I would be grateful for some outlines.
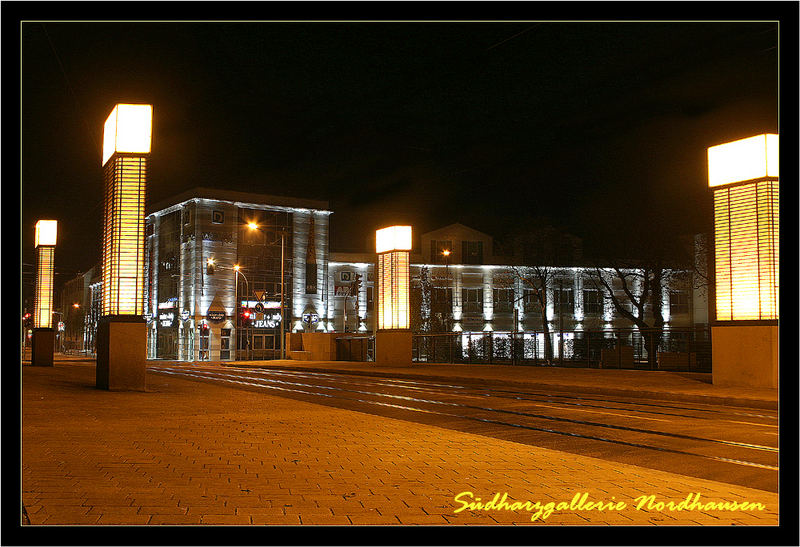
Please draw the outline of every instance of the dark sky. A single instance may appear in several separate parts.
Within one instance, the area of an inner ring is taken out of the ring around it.
[[[706,147],[778,128],[778,23],[533,23],[29,23],[22,24],[22,225],[23,263],[33,263],[33,225],[40,217],[60,220],[56,268],[65,275],[90,268],[100,257],[102,123],[116,102],[148,102],[155,106],[149,204],[198,185],[329,200],[332,211],[332,249],[359,250],[379,223],[410,222],[418,233],[458,221],[500,237],[539,215],[584,239],[588,250],[639,245],[649,233],[676,235],[708,230],[712,208],[706,180]]]

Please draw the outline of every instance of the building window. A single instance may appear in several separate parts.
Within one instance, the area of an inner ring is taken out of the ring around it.
[[[452,305],[452,288],[433,288],[431,294],[431,304],[437,306],[450,308]]]
[[[494,312],[509,312],[513,311],[514,305],[514,293],[513,289],[493,289],[493,306]]]
[[[200,343],[199,360],[207,360],[210,358],[210,354],[209,350],[210,346],[210,329],[200,328]]]
[[[525,312],[539,311],[539,301],[536,295],[537,290],[526,288],[523,294],[523,308]]]
[[[553,294],[553,308],[555,313],[572,314],[574,305],[572,289],[554,289]]]
[[[462,308],[464,313],[479,313],[483,311],[483,289],[477,288],[479,289],[462,289]]]
[[[584,315],[599,315],[603,313],[603,302],[602,293],[598,290],[583,290],[584,300]]]
[[[443,254],[443,251],[449,251],[451,254],[453,250],[453,245],[451,240],[431,240],[431,255],[430,260],[432,264],[444,264],[449,263],[452,259],[448,260]]]
[[[462,241],[462,264],[483,264],[483,249],[481,241]]]
[[[228,328],[222,328],[221,331],[221,337],[220,341],[221,343],[220,360],[226,360],[230,359],[231,339],[231,333],[232,329]]]
[[[670,291],[670,314],[684,314],[689,312],[689,300],[687,291]]]

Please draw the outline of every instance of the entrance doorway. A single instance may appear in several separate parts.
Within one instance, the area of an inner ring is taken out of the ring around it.
[[[253,333],[252,338],[251,355],[251,359],[256,360],[268,360],[277,358],[275,351],[275,335],[271,334],[263,334]]]

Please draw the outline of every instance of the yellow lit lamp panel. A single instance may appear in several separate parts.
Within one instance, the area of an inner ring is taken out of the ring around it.
[[[378,329],[382,330],[391,329],[408,329],[410,325],[409,295],[410,289],[410,263],[409,252],[411,248],[411,226],[395,226],[376,231],[376,250],[378,254],[377,289],[377,309]]]
[[[736,320],[778,320],[779,282],[779,191],[778,170],[778,135],[760,135],[709,148],[709,184],[714,190],[716,293],[716,319],[721,321]]]
[[[54,259],[54,253],[57,236],[57,220],[39,220],[35,227],[35,245],[37,253],[37,266],[34,299],[34,328],[52,328],[53,299]]]
[[[39,220],[35,226],[35,247],[39,247],[41,245],[55,246],[57,239],[57,220]]]
[[[376,253],[380,254],[389,251],[395,250],[410,251],[412,247],[412,237],[411,226],[394,226],[382,229],[376,231]]]
[[[145,104],[118,104],[114,108],[105,122],[104,131],[102,165],[105,165],[109,158],[116,152],[140,154],[150,153],[152,132],[152,106]]]
[[[105,124],[104,145],[104,182],[105,188],[104,205],[103,248],[103,315],[141,315],[144,310],[144,259],[145,199],[152,114],[152,107],[148,105],[120,105],[115,107]],[[109,143],[115,143],[109,151]]]

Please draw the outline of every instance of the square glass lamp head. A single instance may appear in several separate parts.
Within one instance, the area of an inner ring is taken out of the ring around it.
[[[708,150],[709,187],[716,187],[743,181],[767,178],[779,178],[779,142],[777,134],[762,134],[711,147]]]
[[[104,125],[103,153],[102,164],[105,165],[108,160],[115,152],[138,153],[147,154],[151,149],[152,125],[152,105],[144,104],[117,104],[111,112]]]
[[[380,254],[385,252],[394,251],[410,251],[412,248],[412,230],[411,226],[392,226],[386,228],[380,229],[376,231],[376,253]]]
[[[55,246],[57,239],[57,220],[39,220],[35,226],[35,247],[44,246]]]

